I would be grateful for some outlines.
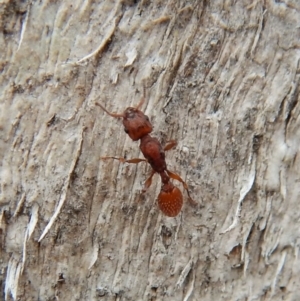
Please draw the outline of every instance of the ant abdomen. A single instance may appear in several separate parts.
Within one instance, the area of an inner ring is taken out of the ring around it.
[[[183,197],[181,191],[175,186],[171,184],[173,186],[168,189],[164,189],[163,186],[161,191],[158,196],[158,204],[159,208],[165,215],[169,217],[173,217],[177,216],[180,212],[183,205]]]

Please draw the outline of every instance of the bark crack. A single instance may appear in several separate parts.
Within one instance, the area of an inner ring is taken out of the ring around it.
[[[84,129],[82,128],[81,127],[80,140],[77,149],[76,153],[71,163],[71,166],[69,171],[68,176],[65,182],[58,206],[57,207],[49,222],[43,232],[38,241],[39,243],[43,239],[50,229],[54,223],[62,208],[64,204],[66,199],[67,193],[71,180],[74,171],[78,161],[80,155],[82,150],[83,138],[83,133]]]

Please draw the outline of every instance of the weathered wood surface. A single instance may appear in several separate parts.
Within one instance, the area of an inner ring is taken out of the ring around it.
[[[299,35],[300,5],[298,1],[158,1],[33,1],[23,2],[3,0],[0,5],[1,22],[0,131],[1,164],[0,177],[1,280],[4,300],[299,300],[299,248],[300,238],[299,181],[300,177],[299,62],[300,52]],[[138,146],[125,135],[120,121],[110,117],[93,104],[101,101],[110,111],[121,112],[126,107],[138,104],[144,85],[147,93],[147,102],[143,108],[154,124],[154,134],[163,141],[178,139],[178,147],[167,154],[167,164],[187,181],[199,206],[193,209],[186,201],[181,214],[175,218],[167,218],[160,213],[154,200],[160,189],[159,177],[155,177],[153,185],[141,200],[140,190],[151,169],[141,162],[139,166],[99,160],[101,156],[113,155],[131,157],[141,156]]]

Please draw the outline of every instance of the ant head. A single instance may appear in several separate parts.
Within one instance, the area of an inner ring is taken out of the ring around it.
[[[170,182],[162,185],[161,192],[159,193],[158,200],[158,205],[160,209],[166,216],[170,217],[174,217],[178,215],[181,210],[183,203],[183,197],[181,191],[175,186]]]
[[[128,107],[125,111],[123,115],[123,123],[125,132],[126,132],[133,141],[136,141],[140,139],[144,136],[152,132],[152,125],[149,120],[148,116],[138,109],[132,107]]]

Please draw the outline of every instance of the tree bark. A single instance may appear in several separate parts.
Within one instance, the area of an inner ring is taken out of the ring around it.
[[[274,1],[206,1],[158,1],[62,1],[23,2],[5,0],[0,3],[1,52],[0,137],[1,162],[0,179],[1,278],[4,300],[273,300],[299,300],[299,181],[300,177],[299,62],[300,54],[299,33],[300,5],[296,0]],[[197,207],[190,206],[182,184],[173,182],[182,190],[185,199],[182,211],[176,218],[165,217],[159,210],[156,201],[161,185],[159,177],[154,177],[152,185],[142,198],[141,189],[151,170],[148,164],[123,164],[115,160],[100,160],[104,156],[142,158],[137,142],[131,141],[124,131],[120,120],[111,117],[94,104],[97,100],[110,111],[121,113],[128,107],[137,105],[145,88],[147,98],[141,109],[149,116],[154,127],[153,133],[162,143],[174,139],[178,141],[177,149],[167,152],[167,167],[179,173],[188,184]]]

